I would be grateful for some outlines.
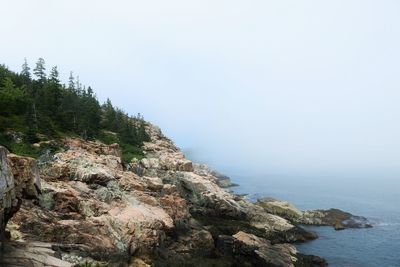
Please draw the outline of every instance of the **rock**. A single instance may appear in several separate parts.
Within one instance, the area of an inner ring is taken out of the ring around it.
[[[340,222],[336,222],[334,225],[334,229],[338,231],[343,230],[345,230],[346,229],[344,225]]]
[[[18,212],[23,200],[38,198],[41,191],[41,186],[38,168],[34,159],[26,157],[22,157],[11,154],[4,148],[0,146],[0,194],[2,197],[0,204],[1,208],[0,219],[1,226],[0,231],[1,237],[0,266],[22,266],[26,267],[47,266],[52,266],[69,267],[73,265],[56,257],[56,252],[52,250],[50,244],[45,244],[33,242],[27,243],[4,241],[5,232],[5,228],[8,221]],[[20,240],[24,238],[24,234],[20,230],[20,224],[12,224],[7,228],[10,232],[9,238]]]
[[[219,252],[223,256],[233,256],[233,246],[234,238],[230,235],[219,235],[217,239],[217,242],[216,247]]]
[[[210,167],[205,164],[193,164],[194,169],[193,172],[199,175],[207,177],[210,179],[214,180],[220,187],[224,188],[228,188],[237,185],[232,183],[229,177],[216,171],[211,169]]]
[[[133,258],[128,266],[129,267],[151,267],[151,265],[146,263],[145,261],[139,258]]]
[[[319,262],[317,257],[300,256],[289,242],[303,242],[317,237],[296,225],[307,217],[310,222],[324,222],[329,216],[325,213],[308,213],[308,217],[288,203],[275,200],[261,200],[256,204],[235,195],[222,187],[228,186],[228,177],[211,170],[207,167],[199,167],[186,159],[183,153],[155,127],[146,122],[146,129],[151,139],[143,145],[145,158],[126,164],[119,159],[121,152],[118,145],[105,145],[98,141],[87,141],[71,138],[62,141],[66,149],[54,155],[54,159],[36,167],[34,160],[12,155],[7,159],[6,152],[1,153],[0,192],[3,197],[3,213],[1,218],[4,224],[12,215],[10,229],[12,237],[28,244],[42,242],[46,252],[37,252],[43,262],[57,261],[61,264],[85,265],[89,264],[106,263],[110,266],[125,266],[129,263],[133,266],[237,266],[294,266],[295,261],[313,264]],[[24,244],[15,243],[21,253],[32,253]],[[9,212],[20,206],[19,212]],[[342,224],[349,225],[347,219]],[[31,256],[20,256],[27,259]],[[29,261],[23,261],[29,266]]]
[[[74,264],[62,260],[56,257],[56,252],[52,250],[51,245],[42,243],[34,242],[25,243],[11,242],[5,242],[1,251],[0,252],[0,266],[10,266],[33,267],[47,266],[68,267],[72,267]]]
[[[313,255],[309,255],[297,254],[297,260],[295,266],[298,267],[306,266],[317,267],[324,267],[328,266],[328,264],[326,260],[320,257]]]
[[[1,240],[0,241],[4,239],[5,232],[5,228],[8,221],[18,209],[20,204],[17,199],[14,178],[10,165],[10,161],[7,157],[8,151],[4,147],[0,146],[0,195],[1,199],[0,204],[0,236]]]
[[[118,259],[123,262],[131,254],[140,253],[161,245],[164,241],[166,234],[174,229],[174,220],[180,220],[188,217],[185,200],[176,195],[166,195],[164,191],[164,185],[159,177],[139,177],[132,172],[123,170],[122,164],[116,156],[101,154],[110,152],[97,142],[76,141],[71,139],[66,142],[70,145],[70,149],[57,153],[55,161],[41,167],[40,171],[43,175],[43,194],[38,202],[33,201],[24,201],[20,211],[13,217],[13,223],[18,224],[26,240],[39,241],[50,243],[55,242],[62,244],[81,244],[74,247],[73,251],[65,251],[83,258],[89,256],[96,260],[107,260]],[[176,190],[170,190],[172,194],[176,194]],[[73,259],[66,256],[68,260]]]
[[[233,236],[233,254],[239,254],[251,258],[254,266],[295,267],[294,263],[297,261],[296,254],[297,256],[297,251],[295,247],[291,245],[287,244],[283,244],[273,245],[267,240],[244,232],[239,232]]]
[[[13,142],[18,144],[23,142],[24,138],[24,134],[20,132],[14,131],[10,129],[8,129],[3,132],[3,133],[6,138]]]
[[[335,230],[343,230],[347,228],[369,228],[373,226],[369,223],[367,218],[353,215],[347,212],[342,211],[338,209],[320,210],[314,210],[302,212],[296,208],[291,204],[287,202],[274,199],[270,198],[264,198],[258,200],[256,204],[263,208],[266,212],[283,217],[294,223],[301,224],[310,225],[331,226],[335,228]]]
[[[32,158],[19,156],[13,154],[9,154],[8,157],[15,181],[16,187],[17,197],[22,198],[38,198],[41,190],[41,183],[39,173],[39,171],[36,160]]]
[[[180,235],[176,243],[171,247],[175,253],[183,253],[200,254],[206,256],[210,256],[214,248],[214,241],[211,234],[206,230],[194,230],[184,235]]]
[[[365,217],[353,215],[350,213],[342,211],[338,209],[331,209],[327,210],[321,210],[305,211],[300,221],[301,223],[311,225],[320,225],[333,226],[337,230],[343,230],[347,228],[371,228],[372,226]]]
[[[276,200],[272,198],[265,198],[261,199],[258,199],[256,204],[262,207],[266,211],[269,213],[277,215],[286,218],[286,219],[295,221],[299,220],[302,216],[302,212],[296,208],[291,204],[289,202]]]
[[[6,225],[8,221],[18,210],[21,204],[23,198],[37,198],[40,192],[41,186],[38,172],[38,168],[34,159],[26,157],[22,157],[11,154],[8,154],[8,152],[5,148],[0,146],[0,195],[2,198],[0,204],[1,211],[0,216],[0,236],[4,237]]]

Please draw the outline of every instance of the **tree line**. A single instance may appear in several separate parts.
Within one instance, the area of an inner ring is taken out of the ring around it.
[[[145,122],[142,115],[130,116],[122,110],[114,106],[108,98],[104,104],[100,104],[92,88],[84,86],[80,83],[79,78],[75,78],[71,71],[67,85],[61,83],[57,66],[52,67],[48,75],[46,73],[45,59],[39,58],[32,71],[25,59],[20,72],[11,71],[4,65],[0,65],[0,130],[17,129],[24,134],[29,143],[36,143],[42,135],[51,138],[57,138],[67,134],[77,135],[84,139],[93,139],[102,137],[105,131],[113,132],[118,135],[118,139],[125,143],[139,148],[144,141],[148,141],[149,137],[145,130]]]

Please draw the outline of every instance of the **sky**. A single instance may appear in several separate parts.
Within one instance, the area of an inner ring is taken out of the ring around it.
[[[1,1],[0,31],[0,61],[18,72],[25,56],[32,67],[38,57],[44,57],[48,69],[57,64],[66,82],[70,70],[79,76],[82,83],[93,87],[100,101],[110,98],[115,104],[131,114],[142,113],[146,119],[154,123],[192,158],[209,164],[228,173],[270,174],[297,177],[315,177],[330,179],[334,177],[400,177],[400,15],[400,1],[345,0],[325,1],[293,0],[259,1],[212,0],[128,1],[25,0]]]

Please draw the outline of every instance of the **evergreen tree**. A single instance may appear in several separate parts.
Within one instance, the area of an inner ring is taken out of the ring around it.
[[[45,70],[46,70],[45,66],[45,62],[43,58],[39,58],[36,64],[36,66],[34,70],[33,70],[35,75],[38,79],[38,80],[42,85],[46,81],[46,77]]]
[[[55,65],[51,70],[48,82],[45,85],[43,89],[42,94],[43,112],[47,113],[47,116],[51,117],[55,119],[60,119],[59,109],[60,109],[62,95],[58,69]],[[59,121],[56,122],[59,124]]]
[[[78,95],[82,95],[82,86],[79,79],[79,74],[76,79],[75,88]]]
[[[71,70],[70,73],[68,85],[68,89],[71,91],[75,91],[75,83],[73,73]]]
[[[25,81],[31,80],[30,79],[31,77],[29,65],[28,66],[27,60],[28,59],[24,58],[24,62],[22,66],[21,77],[22,75],[25,79]]]
[[[94,95],[93,89],[89,86],[87,90],[87,93],[89,97],[93,97]]]
[[[54,83],[59,84],[60,82],[59,78],[59,74],[57,66],[55,66],[51,69],[50,76],[50,81]]]
[[[80,135],[83,139],[105,138],[110,141],[120,143],[124,156],[124,161],[130,161],[134,155],[142,153],[140,147],[144,141],[150,140],[146,130],[146,124],[141,113],[136,117],[131,117],[121,109],[114,107],[109,98],[103,105],[100,105],[91,87],[85,87],[80,83],[79,78],[75,79],[71,71],[67,87],[60,84],[59,72],[56,66],[52,68],[48,77],[45,73],[45,61],[40,57],[33,72],[37,79],[33,80],[25,58],[21,73],[11,72],[5,65],[0,65],[0,140],[2,140],[2,131],[7,128],[17,129],[25,134],[25,142],[33,143],[38,141],[38,137],[42,139],[47,137],[53,139],[57,138],[59,133]],[[112,137],[108,136],[107,130],[113,132]]]

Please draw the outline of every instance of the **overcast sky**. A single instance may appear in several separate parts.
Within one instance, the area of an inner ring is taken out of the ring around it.
[[[0,30],[0,61],[18,72],[25,56],[32,67],[39,56],[45,58],[48,68],[57,64],[65,81],[70,70],[79,75],[82,83],[93,87],[102,102],[109,96],[116,105],[133,114],[140,112],[194,157],[210,163],[215,167],[233,172],[247,171],[297,176],[310,176],[329,177],[351,173],[358,176],[371,175],[376,177],[400,175],[400,1],[394,0],[276,1],[161,0],[129,1],[16,0],[1,1]]]

